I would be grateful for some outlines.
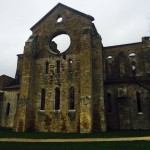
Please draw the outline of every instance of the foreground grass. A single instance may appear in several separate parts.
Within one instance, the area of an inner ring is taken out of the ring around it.
[[[14,132],[10,130],[6,129],[0,129],[0,138],[26,138],[45,139],[52,139],[52,138],[56,139],[60,139],[75,138],[108,138],[131,137],[137,137],[146,136],[150,136],[150,130],[129,130],[113,131],[101,132],[97,133],[87,134],[71,133],[51,133],[35,132],[30,132],[20,133]]]
[[[131,142],[103,142],[81,143],[18,143],[4,142],[0,142],[0,149],[3,150],[23,150],[58,150],[150,150],[150,142],[146,141],[133,141]]]

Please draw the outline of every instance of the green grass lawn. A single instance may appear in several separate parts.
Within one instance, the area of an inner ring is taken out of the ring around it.
[[[0,142],[0,150],[150,150],[150,142],[144,141],[134,141],[130,142],[96,142],[86,143],[88,142],[80,143],[16,143],[4,142]]]
[[[12,149],[19,150],[68,150],[150,150],[150,142],[148,141],[129,141],[121,142],[123,141],[119,141],[117,142],[85,142],[79,143],[81,142],[71,143],[28,143],[4,142],[0,142],[0,150],[14,150]],[[0,138],[46,138],[44,139],[51,138],[57,139],[66,138],[100,138],[127,137],[147,136],[150,136],[150,130],[130,130],[112,131],[102,132],[89,134],[67,133],[49,133],[33,132],[17,133],[7,129],[0,129]]]
[[[28,132],[22,133],[14,132],[10,130],[6,129],[0,129],[0,138],[31,138],[42,138],[46,139],[51,138],[57,139],[68,138],[104,138],[121,137],[134,137],[139,136],[137,137],[144,136],[150,136],[150,130],[128,130],[112,131],[102,132],[87,134],[71,133],[51,133],[35,132]]]

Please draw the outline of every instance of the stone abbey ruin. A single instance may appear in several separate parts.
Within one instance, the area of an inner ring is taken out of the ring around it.
[[[31,28],[32,34],[25,43],[24,52],[18,55],[18,61],[15,79],[4,75],[0,75],[0,127],[12,128],[13,131],[20,132],[30,131],[51,132],[65,132],[69,133],[74,132],[84,133],[99,132],[109,130],[136,129],[150,129],[150,37],[143,37],[141,42],[105,47],[103,46],[101,37],[97,31],[93,22],[94,18],[91,16],[59,3]],[[71,42],[64,52],[60,51],[56,43],[53,39],[61,35],[68,35]]]

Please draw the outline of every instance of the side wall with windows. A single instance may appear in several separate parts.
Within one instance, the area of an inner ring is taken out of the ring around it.
[[[149,103],[150,97],[149,93],[147,90],[140,86],[135,84],[117,84],[112,85],[106,85],[105,92],[105,102],[106,112],[107,128],[108,130],[129,129],[149,129],[150,127],[150,122],[149,118],[150,112],[149,113],[150,105],[150,101]]]
[[[104,52],[104,67],[105,75],[104,73],[105,79],[105,100],[107,124],[107,129],[150,129],[150,122],[149,118],[150,112],[149,113],[150,105],[150,79],[149,75],[150,67],[150,62],[148,57],[150,57],[150,40],[146,41],[143,40],[142,42],[130,44],[109,47],[104,49],[103,54]]]
[[[14,120],[16,119],[14,119],[16,114],[17,104],[18,97],[19,95],[18,96],[19,91],[4,91],[3,95],[3,99],[1,99],[1,103],[2,107],[1,107],[2,109],[0,115],[0,127],[11,128],[13,128],[14,124]]]

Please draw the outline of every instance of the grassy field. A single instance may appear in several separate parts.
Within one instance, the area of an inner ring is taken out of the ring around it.
[[[128,141],[124,142],[96,142],[70,143],[26,143],[0,142],[0,150],[13,150],[11,149],[20,150],[150,150],[150,142],[148,141]],[[0,138],[45,138],[43,139],[52,138],[56,139],[75,138],[102,138],[131,137],[150,136],[150,130],[133,130],[115,131],[111,131],[100,133],[102,132],[97,133],[87,134],[80,134],[74,133],[69,134],[65,133],[47,133],[33,132],[17,133],[7,129],[0,129]]]
[[[83,143],[16,143],[4,142],[0,142],[0,150],[150,150],[150,142],[144,141],[134,141],[130,142],[101,142]]]
[[[36,138],[42,139],[40,138],[46,139],[51,138],[49,139],[55,138],[53,139],[57,139],[75,138],[105,138],[122,137],[137,137],[146,136],[150,136],[150,130],[129,130],[113,131],[101,132],[97,133],[87,134],[69,133],[49,133],[37,132],[33,132],[17,133],[7,129],[0,129],[0,138],[14,138],[12,137],[19,138],[33,138],[38,139]]]

